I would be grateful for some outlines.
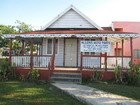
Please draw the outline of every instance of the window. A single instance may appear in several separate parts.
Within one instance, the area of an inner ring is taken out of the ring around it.
[[[138,58],[136,59],[140,58],[140,49],[135,49],[133,54],[134,58]]]
[[[47,42],[47,54],[53,54],[53,39],[48,39]],[[58,39],[55,39],[55,54],[59,53],[58,52]]]

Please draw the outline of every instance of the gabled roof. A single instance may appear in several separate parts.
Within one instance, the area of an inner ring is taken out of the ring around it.
[[[42,29],[44,30],[48,28],[53,24],[59,19],[62,17],[71,10],[75,11],[75,12],[83,18],[90,24],[94,27],[98,29],[99,30],[104,30],[102,28],[95,23],[90,19],[87,17],[77,9],[72,5],[63,12],[55,18]]]

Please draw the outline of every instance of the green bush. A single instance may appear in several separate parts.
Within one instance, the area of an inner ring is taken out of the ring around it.
[[[102,80],[102,75],[104,74],[100,71],[95,70],[92,72],[92,76],[90,77],[91,76],[83,77],[82,78],[82,82],[84,83],[97,82],[98,82]]]
[[[36,82],[38,82],[40,75],[39,70],[37,69],[33,69],[33,71],[32,69],[30,73],[29,71],[28,77],[29,81]]]
[[[115,75],[115,79],[116,83],[120,83],[121,84],[123,82],[122,77],[123,79],[122,75],[122,71],[120,66],[116,66],[114,70]]]
[[[11,66],[8,60],[9,59],[1,59],[0,64],[0,81],[7,80],[11,77]]]
[[[103,73],[96,70],[94,73],[93,77],[93,81],[101,81]]]
[[[140,65],[139,64],[135,64],[131,62],[129,64],[130,68],[126,74],[125,75],[126,79],[126,83],[129,85],[139,85],[140,81]]]

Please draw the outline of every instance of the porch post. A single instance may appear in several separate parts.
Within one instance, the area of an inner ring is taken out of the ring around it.
[[[122,57],[122,69],[123,67],[123,58],[124,46],[124,40],[122,38],[122,53],[121,51],[122,55],[121,53]]]
[[[102,67],[101,68],[102,63],[101,60],[102,56],[101,58],[102,54],[101,52],[100,54],[100,70]],[[101,36],[100,41],[102,41],[102,37]]]
[[[22,49],[21,54],[24,55],[25,47],[24,40],[22,40]]]
[[[107,51],[105,54],[105,71],[107,71]],[[107,41],[107,37],[105,37],[105,41]]]
[[[31,39],[30,48],[31,46],[30,58],[30,67],[32,71],[33,68],[33,39]]]
[[[56,41],[54,37],[53,42],[53,49],[52,62],[52,72],[54,70],[55,66],[55,49],[56,45],[55,47],[55,41]]]
[[[118,64],[117,58],[118,54],[118,42],[116,42],[116,48],[115,52],[116,60],[116,67]]]
[[[12,61],[11,63],[12,53],[12,39],[10,39],[9,47],[10,47],[9,51],[10,49],[9,54],[9,61],[11,65]]]
[[[80,64],[81,62],[80,67],[81,72],[83,68],[83,53],[81,51],[81,60]]]
[[[133,62],[133,41],[131,36],[130,39],[130,45],[131,57],[131,62]]]
[[[77,68],[78,66],[78,58],[79,58],[78,56],[79,52],[78,54],[79,50],[78,51],[79,47],[79,39],[77,37]]]
[[[65,66],[65,39],[64,37],[64,41],[63,44],[64,42],[63,54],[63,66]]]

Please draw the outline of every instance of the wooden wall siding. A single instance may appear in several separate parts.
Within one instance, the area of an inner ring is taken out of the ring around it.
[[[78,49],[79,49],[78,52],[78,67],[80,67],[81,61],[81,56],[80,47],[80,43],[81,39],[77,39],[79,40]]]
[[[47,28],[94,28],[96,27],[92,25],[85,19],[73,10],[71,8],[69,11],[56,21],[51,25]]]
[[[43,38],[43,42],[42,47],[43,45],[43,52],[42,50],[43,55],[46,55],[47,53],[47,39],[45,38]]]

